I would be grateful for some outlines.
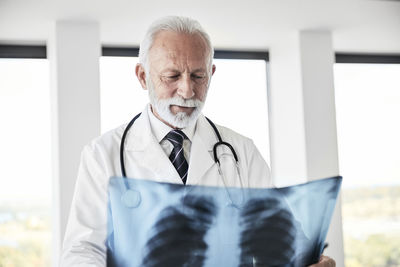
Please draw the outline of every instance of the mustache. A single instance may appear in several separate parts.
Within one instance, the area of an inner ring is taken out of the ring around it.
[[[167,99],[160,99],[157,101],[162,102],[164,103],[162,104],[171,105],[175,105],[185,107],[200,107],[204,104],[203,103],[201,100],[193,98],[191,99],[185,99],[181,97],[177,96]]]

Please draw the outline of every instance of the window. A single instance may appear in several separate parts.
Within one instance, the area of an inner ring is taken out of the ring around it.
[[[248,53],[241,54],[237,52],[230,54],[225,52],[219,54],[226,58],[232,55],[237,59],[213,59],[217,69],[212,79],[203,113],[216,123],[230,128],[252,139],[265,159],[269,164],[269,144],[268,121],[267,90],[267,63],[265,59],[249,59]],[[142,111],[148,101],[148,92],[142,89],[135,75],[135,68],[138,58],[133,56],[121,57],[103,56],[100,60],[101,108],[101,127],[103,133],[129,121],[134,115]],[[238,59],[242,54],[248,59]]]
[[[345,257],[346,267],[367,266],[400,266],[400,132],[400,64],[335,64],[335,86],[340,170],[343,176],[342,205]]]
[[[0,266],[50,266],[51,252],[51,191],[50,128],[49,64],[47,59],[0,58],[0,119],[2,127],[0,134],[0,159],[1,163],[0,194]]]
[[[135,66],[138,61],[138,57],[101,57],[100,62],[101,116],[101,132],[103,133],[129,121],[137,114],[143,110],[148,100],[147,91],[142,89],[135,75]]]

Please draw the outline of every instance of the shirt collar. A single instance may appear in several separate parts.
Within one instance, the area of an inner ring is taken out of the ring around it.
[[[148,111],[151,129],[158,142],[161,142],[164,138],[173,128],[172,128],[164,123],[156,117],[155,116],[151,110],[151,106],[152,105],[148,104]],[[180,129],[183,131],[190,141],[192,140],[195,130],[197,122],[196,120],[196,123],[190,123],[186,128]]]

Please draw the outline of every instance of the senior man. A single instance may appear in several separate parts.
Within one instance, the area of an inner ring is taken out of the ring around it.
[[[211,124],[201,113],[212,76],[217,68],[212,64],[213,50],[209,37],[197,21],[183,17],[165,17],[153,23],[147,32],[140,46],[139,58],[140,62],[136,67],[136,75],[143,89],[148,90],[150,101],[126,135],[124,156],[127,177],[147,179],[156,181],[191,185],[263,187],[271,187],[272,183],[268,166],[251,140],[225,127],[216,126],[223,140],[233,145],[238,157],[241,179],[229,179],[223,181],[218,174],[218,169],[212,157],[213,146],[218,140]],[[111,176],[121,176],[119,151],[122,136],[127,125],[123,125],[95,139],[83,149],[77,181],[65,237],[61,262],[61,266],[106,266],[107,202],[107,185]],[[334,266],[334,261],[323,256],[317,266]],[[217,149],[220,154],[233,155],[227,146]],[[231,174],[234,168],[226,168],[222,165],[223,172]],[[235,177],[234,173],[225,177]]]

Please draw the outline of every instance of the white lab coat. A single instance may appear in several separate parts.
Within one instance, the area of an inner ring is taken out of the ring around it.
[[[65,236],[61,261],[61,266],[106,266],[106,247],[105,243],[107,230],[107,187],[110,176],[121,176],[119,152],[121,138],[125,128],[125,124],[97,138],[83,149],[75,190]],[[216,134],[203,115],[198,118],[192,142],[187,183],[193,185],[227,186],[262,187],[272,187],[269,168],[259,152],[251,140],[229,129],[216,125],[224,141],[230,143],[234,148],[238,156],[241,180],[237,178],[237,173],[232,160],[232,154],[227,147],[221,146],[218,150],[218,155],[222,155],[221,166],[226,181],[222,180],[213,158],[213,148],[217,140]],[[125,159],[125,167],[127,176],[133,178],[148,179],[161,182],[182,183],[179,175],[164,152],[152,133],[148,115],[148,109],[146,108],[130,129],[126,139],[124,155]]]

